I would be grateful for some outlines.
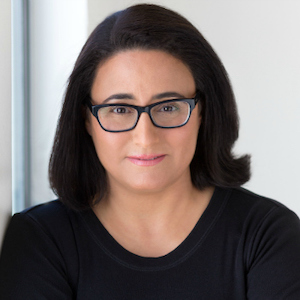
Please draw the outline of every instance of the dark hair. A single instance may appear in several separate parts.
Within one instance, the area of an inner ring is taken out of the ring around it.
[[[178,58],[188,66],[193,74],[197,90],[201,97],[202,120],[195,154],[190,166],[193,184],[200,190],[208,186],[232,187],[239,186],[250,179],[250,160],[248,155],[237,158],[232,155],[232,147],[238,136],[238,118],[235,100],[227,74],[220,60],[206,40],[193,25],[177,13],[156,5],[140,4],[116,13],[107,18],[95,28],[81,51],[69,80],[64,102],[57,128],[49,168],[50,183],[53,190],[65,204],[75,209],[85,209],[101,200],[108,190],[106,172],[98,158],[91,138],[85,129],[85,108],[98,65],[119,51],[138,48],[147,50],[154,49],[166,52]]]

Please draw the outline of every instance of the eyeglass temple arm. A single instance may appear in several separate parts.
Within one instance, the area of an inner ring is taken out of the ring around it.
[[[93,115],[94,115],[92,107],[93,107],[92,103],[91,102],[91,98],[88,98],[85,102],[85,103]]]

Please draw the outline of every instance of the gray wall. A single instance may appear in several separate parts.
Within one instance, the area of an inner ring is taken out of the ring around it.
[[[0,3],[0,66],[0,193],[1,197],[0,206],[0,245],[2,240],[4,228],[11,213],[11,52],[11,30],[10,17],[11,5],[9,0],[1,0]]]

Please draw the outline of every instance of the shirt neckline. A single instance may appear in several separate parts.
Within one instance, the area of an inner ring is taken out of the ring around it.
[[[190,233],[180,245],[169,253],[160,257],[143,257],[132,253],[124,248],[113,238],[100,221],[95,214],[92,209],[82,212],[81,213],[85,227],[91,237],[106,255],[118,263],[126,267],[133,269],[147,271],[153,271],[171,268],[181,263],[190,257],[202,244],[221,214],[226,204],[231,191],[232,190],[216,187],[211,199],[207,207]]]

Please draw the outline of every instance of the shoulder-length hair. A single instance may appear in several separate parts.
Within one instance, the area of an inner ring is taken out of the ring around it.
[[[128,8],[110,16],[97,26],[88,39],[79,56],[70,77],[57,129],[49,166],[49,178],[52,189],[66,205],[76,210],[87,209],[102,199],[108,193],[108,185],[106,172],[98,158],[91,138],[85,129],[86,107],[97,68],[103,61],[120,51],[134,49],[140,49],[149,50],[154,49],[164,51],[183,61],[190,68],[195,81],[197,90],[201,97],[201,107],[202,121],[198,136],[196,151],[190,166],[192,182],[199,190],[209,186],[231,187],[238,186],[249,180],[250,176],[250,160],[248,155],[237,158],[231,153],[234,143],[238,137],[238,118],[236,105],[232,89],[226,72],[220,60],[212,48],[197,29],[183,17],[176,13],[165,8],[154,5],[140,4]]]

